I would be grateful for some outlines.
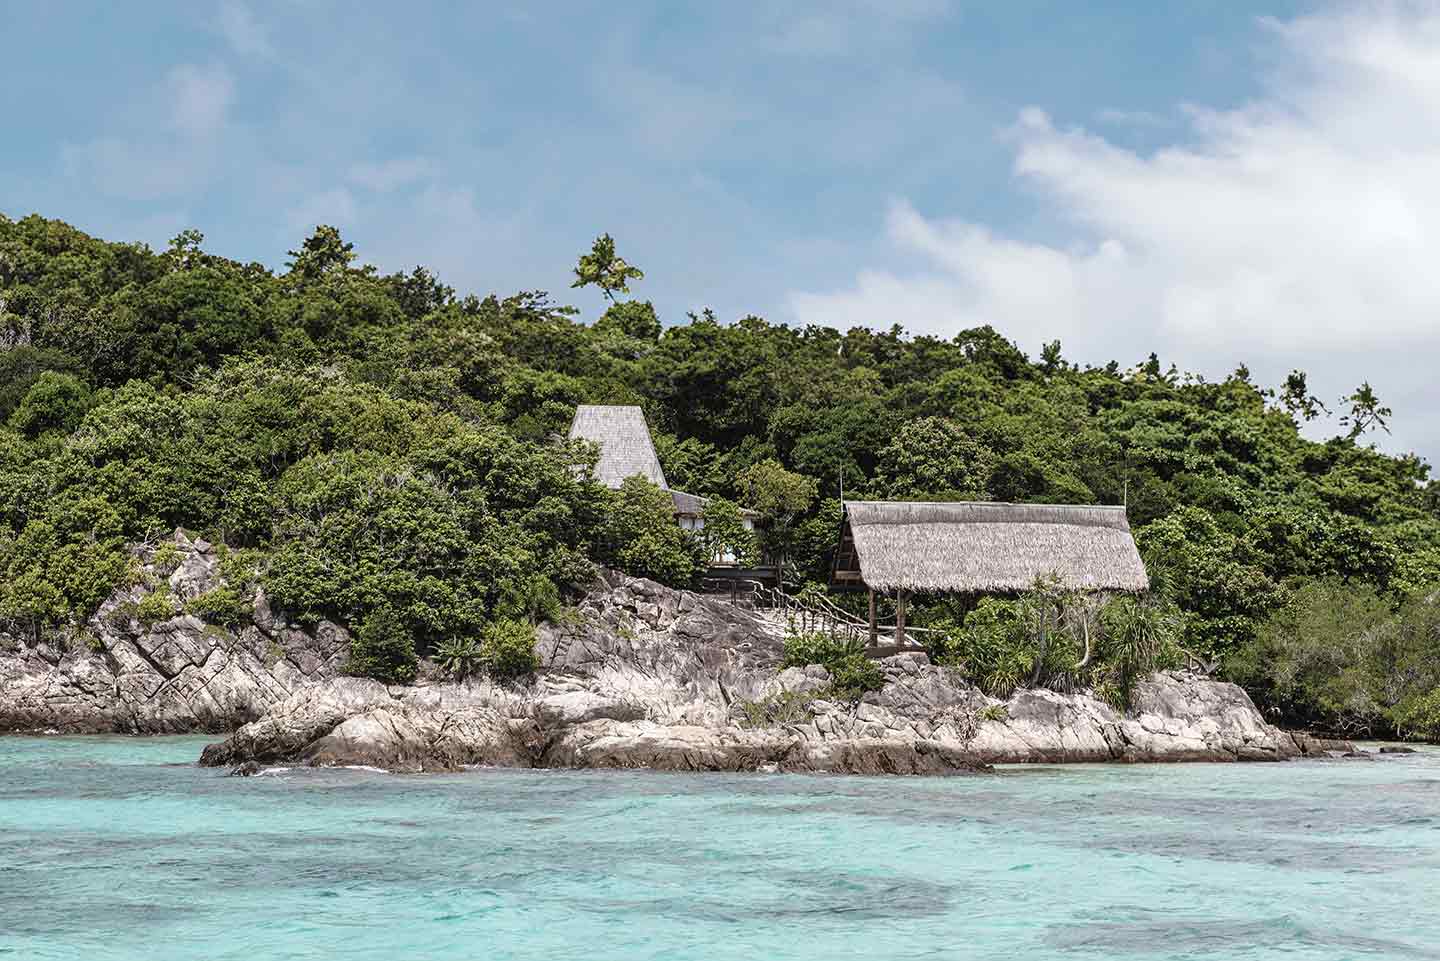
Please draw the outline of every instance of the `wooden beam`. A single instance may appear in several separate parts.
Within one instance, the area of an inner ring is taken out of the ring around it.
[[[906,644],[905,630],[906,622],[906,610],[908,595],[904,590],[897,592],[896,626],[895,637],[895,643],[897,647],[904,648]]]
[[[873,647],[877,645],[878,636],[877,604],[874,589],[868,589],[868,614],[869,644]]]

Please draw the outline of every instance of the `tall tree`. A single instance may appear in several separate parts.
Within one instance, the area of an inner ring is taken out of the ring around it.
[[[1340,424],[1349,426],[1348,439],[1355,440],[1368,430],[1378,428],[1390,434],[1387,421],[1394,412],[1388,407],[1382,405],[1367,380],[1356,389],[1354,393],[1341,398],[1341,402],[1350,406],[1350,412],[1341,418]]]
[[[581,256],[574,270],[576,279],[571,284],[572,289],[593,285],[598,286],[612,303],[616,302],[615,293],[629,293],[629,281],[643,279],[643,272],[617,255],[613,238],[607,232],[595,240],[590,253]]]
[[[735,481],[748,506],[762,515],[767,523],[766,538],[777,553],[777,580],[783,586],[786,555],[792,545],[794,521],[807,510],[817,495],[818,485],[815,479],[787,470],[776,460],[766,459],[742,471]]]
[[[1314,420],[1322,414],[1329,414],[1328,408],[1308,390],[1307,375],[1298,369],[1292,371],[1287,377],[1280,393],[1280,404],[1293,416],[1307,422]]]

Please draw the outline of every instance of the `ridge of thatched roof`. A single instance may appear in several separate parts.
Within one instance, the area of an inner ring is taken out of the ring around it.
[[[1149,584],[1123,507],[972,502],[902,502],[846,501],[844,507],[863,582],[874,590],[989,593],[1027,590],[1041,577],[1055,577],[1066,588],[1081,590],[1147,591]]]
[[[668,488],[643,411],[640,407],[631,405],[579,405],[568,435],[572,439],[582,439],[599,445],[599,459],[596,470],[597,479],[612,489],[619,488],[625,479],[637,474],[662,488]]]

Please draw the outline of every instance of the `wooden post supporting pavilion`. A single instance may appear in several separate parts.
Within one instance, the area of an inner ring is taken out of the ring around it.
[[[868,589],[868,616],[869,644],[872,648],[878,644],[878,634],[877,605],[875,593],[873,589]]]
[[[895,643],[898,648],[904,648],[906,644],[905,630],[906,622],[906,609],[908,593],[902,590],[897,592]]]

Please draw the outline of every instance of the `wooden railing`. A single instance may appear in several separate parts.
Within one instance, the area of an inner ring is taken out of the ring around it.
[[[801,596],[754,581],[743,581],[747,588],[744,598],[753,602],[757,610],[766,609],[776,612],[785,620],[788,632],[797,634],[820,633],[868,645],[870,640],[870,626],[867,620],[844,609],[822,594],[812,593]],[[892,648],[897,646],[895,635],[897,627],[893,619],[878,621],[876,627],[876,647]],[[939,632],[934,629],[907,626],[903,632],[907,641],[919,641],[921,635]]]

